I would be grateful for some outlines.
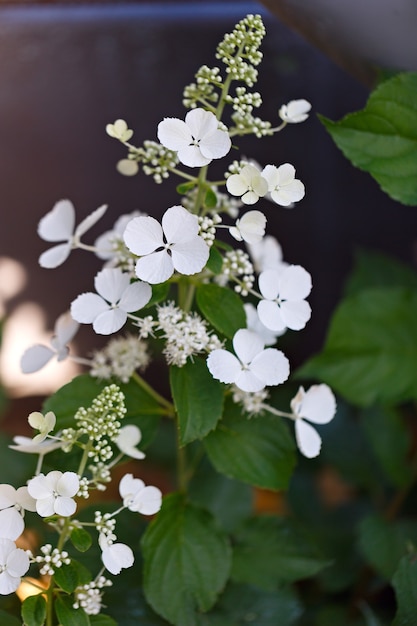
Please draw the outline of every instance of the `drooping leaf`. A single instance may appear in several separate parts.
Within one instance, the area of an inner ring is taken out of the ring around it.
[[[399,287],[377,288],[364,290],[342,301],[333,315],[325,345],[321,353],[313,357],[297,371],[296,376],[300,378],[313,378],[327,383],[354,405],[369,406],[376,402],[385,403],[397,403],[417,397],[417,326],[415,322],[417,315],[417,291]]]
[[[209,610],[224,587],[229,575],[231,564],[231,550],[226,536],[217,528],[211,515],[207,512],[187,502],[182,494],[171,494],[164,499],[162,508],[157,517],[149,526],[141,541],[144,563],[144,590],[146,598],[155,611],[176,626],[195,626],[197,612],[204,612]]]
[[[192,362],[188,362],[182,367],[171,366],[170,371],[170,384],[175,407],[178,415],[179,421],[180,443],[184,445],[196,439],[201,439],[214,429],[222,414],[223,406],[223,389],[221,384],[212,377],[207,367],[206,362],[196,356]]]
[[[417,205],[417,104],[415,95],[417,90],[417,74],[412,72],[399,74],[379,85],[371,94],[364,109],[346,116],[336,123],[321,116],[321,120],[337,145],[348,159],[357,167],[370,173],[384,191],[394,199],[408,205]]]
[[[213,327],[227,337],[231,339],[238,329],[246,327],[246,315],[243,307],[243,303],[238,294],[228,288],[213,284],[202,284],[197,288],[196,295],[197,304],[204,317],[211,323]]]
[[[21,609],[22,618],[26,626],[42,626],[45,622],[47,611],[46,598],[41,594],[30,596],[23,601]],[[3,621],[3,617],[0,616],[2,624],[7,624],[7,622]]]
[[[392,580],[393,585],[395,590],[398,608],[392,626],[414,626],[417,613],[417,555],[413,553],[402,558],[398,568]]]
[[[241,411],[240,407],[228,401],[225,408],[225,414],[215,430],[207,436],[203,443],[209,458],[216,469],[227,476],[262,488],[274,490],[283,489],[287,487],[296,462],[295,445],[287,427],[280,418],[268,416],[261,416],[250,419]]]

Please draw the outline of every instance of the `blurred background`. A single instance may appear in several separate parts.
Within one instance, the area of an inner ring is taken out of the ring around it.
[[[137,209],[158,217],[177,200],[174,180],[159,186],[143,175],[124,179],[115,169],[116,162],[125,156],[124,148],[105,134],[105,124],[123,117],[135,131],[132,143],[139,145],[146,139],[156,139],[156,125],[165,116],[183,117],[182,91],[202,64],[215,65],[215,46],[246,13],[262,13],[267,29],[258,86],[264,102],[259,114],[263,119],[276,120],[279,107],[291,99],[306,98],[312,103],[313,113],[305,124],[291,126],[273,138],[240,140],[241,152],[263,164],[292,162],[308,193],[293,211],[264,202],[269,234],[275,235],[282,245],[286,261],[303,265],[313,275],[313,290],[310,300],[314,315],[304,332],[288,347],[294,367],[321,348],[330,316],[343,290],[343,282],[352,265],[355,249],[364,248],[381,251],[415,266],[416,210],[389,200],[368,175],[353,168],[337,149],[315,115],[319,113],[334,120],[364,106],[376,72],[372,62],[366,66],[337,52],[322,27],[325,54],[319,50],[321,39],[288,13],[289,2],[244,2],[227,0],[222,2],[40,3],[0,2],[0,291],[3,338],[0,366],[1,381],[11,401],[4,424],[7,430],[17,412],[24,416],[40,407],[40,398],[71,378],[75,372],[71,365],[51,363],[40,374],[20,375],[19,359],[26,346],[49,339],[55,320],[79,293],[93,289],[93,277],[102,264],[90,254],[76,250],[65,264],[56,270],[41,269],[36,260],[48,244],[36,236],[38,220],[60,199],[69,198],[77,209],[77,222],[105,202],[109,207],[105,216],[84,239],[89,243],[113,224],[119,215]],[[86,355],[98,342],[90,328],[82,328],[74,350]]]

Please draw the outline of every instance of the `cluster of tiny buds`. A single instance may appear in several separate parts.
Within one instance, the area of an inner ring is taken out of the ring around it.
[[[107,540],[111,542],[116,540],[117,538],[114,532],[116,525],[116,518],[112,517],[110,513],[103,513],[97,510],[94,516],[94,523],[99,534],[105,535]]]
[[[92,449],[88,453],[88,457],[94,461],[95,464],[100,462],[104,463],[112,458],[113,454],[113,450],[106,439],[101,438],[100,440],[96,440],[94,445]]]
[[[126,410],[124,403],[124,395],[117,385],[113,384],[104,388],[102,392],[94,399],[90,408],[86,409],[82,407],[77,411],[74,417],[80,431],[88,435],[89,439],[98,441],[107,436],[112,440],[117,437],[120,427],[120,420],[124,417]]]
[[[101,461],[99,461],[93,465],[89,465],[88,468],[90,471],[92,477],[90,481],[99,491],[105,491],[106,487],[105,483],[109,483],[111,480],[111,475],[110,470],[106,464]]]
[[[145,339],[149,337],[154,337],[154,328],[157,324],[151,315],[148,315],[135,321],[133,324],[139,328],[139,339]]]
[[[198,218],[200,229],[199,234],[210,247],[215,241],[216,229],[216,225],[220,224],[222,220],[218,214],[214,214],[211,216],[201,216]]]
[[[257,392],[247,392],[243,391],[237,387],[233,385],[232,396],[234,402],[241,405],[249,417],[261,414],[263,410],[263,404],[268,398],[269,394],[266,388]]]
[[[75,601],[73,605],[74,609],[82,608],[89,615],[98,615],[102,608],[102,589],[113,585],[112,581],[100,575],[95,581],[92,581],[76,588],[74,593]]]
[[[252,112],[254,108],[258,108],[262,104],[262,100],[261,96],[259,92],[247,92],[245,87],[241,86],[236,88],[236,94],[234,97],[228,94],[227,102],[231,104],[233,108],[239,115],[243,117]]]
[[[90,494],[89,491],[89,487],[90,483],[87,477],[83,476],[84,477],[79,477],[79,489],[76,495],[81,498],[88,499]]]
[[[65,551],[61,551],[56,548],[53,549],[51,544],[45,544],[40,549],[42,555],[39,555],[34,558],[34,563],[43,564],[40,570],[40,575],[53,575],[56,569],[59,569],[63,564],[68,565],[71,561],[67,552]]]
[[[227,282],[231,279],[237,280],[238,284],[234,286],[235,291],[243,296],[247,296],[249,292],[252,288],[255,282],[254,269],[248,254],[240,249],[228,251],[225,255],[222,270],[222,274],[219,278],[219,282]]]
[[[216,57],[220,59],[225,63],[227,72],[231,74],[234,79],[242,81],[251,86],[257,81],[257,71],[254,66],[256,66],[262,61],[262,54],[259,50],[259,47],[265,34],[265,29],[260,15],[248,15],[238,23],[232,33],[226,34],[223,40],[218,46]],[[244,61],[245,57],[248,62]]]
[[[262,118],[252,116],[249,112],[242,115],[240,112],[236,112],[231,116],[238,132],[235,134],[254,134],[258,138],[274,134],[273,133],[271,122],[260,119]]]
[[[216,88],[221,88],[222,82],[222,78],[218,67],[211,68],[204,64],[198,71],[195,76],[196,82],[190,84],[184,88],[183,97],[183,103],[186,108],[195,108],[199,102],[212,103],[217,103],[219,96],[214,90]]]
[[[146,140],[143,145],[144,147],[141,151],[141,160],[143,163],[143,170],[146,175],[152,175],[155,182],[159,184],[169,177],[170,171],[176,167],[178,163],[178,158],[176,152],[169,150],[157,142]]]
[[[73,428],[67,428],[62,431],[61,435],[61,439],[63,443],[62,448],[62,452],[70,452],[74,444],[78,439],[79,431]]]

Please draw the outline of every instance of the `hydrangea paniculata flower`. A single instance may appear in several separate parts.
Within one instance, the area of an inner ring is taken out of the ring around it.
[[[311,307],[305,299],[311,291],[311,276],[302,266],[291,265],[281,270],[266,270],[259,275],[259,289],[263,297],[257,305],[258,314],[261,321],[267,328],[275,332],[279,332],[287,328],[294,330],[300,330],[304,328],[311,315]]]
[[[213,377],[223,383],[234,384],[241,390],[249,392],[257,392],[268,386],[275,386],[284,382],[289,376],[289,361],[282,352],[273,348],[264,349],[265,344],[261,336],[247,329],[239,329],[233,337],[233,346],[236,356],[227,350],[217,349],[210,353],[207,359],[207,366]]]
[[[251,164],[246,164],[238,174],[232,174],[227,178],[226,185],[228,191],[231,195],[240,197],[242,202],[247,205],[251,205],[255,203],[268,192],[268,183],[258,168]]]
[[[134,478],[132,474],[126,474],[121,480],[119,484],[119,492],[125,507],[134,512],[138,512],[144,515],[152,515],[156,513],[160,510],[162,503],[162,493],[157,487],[151,486],[146,486],[142,479]]]
[[[19,586],[21,581],[21,577],[25,575],[29,568],[30,563],[28,554],[22,548],[17,548],[15,543],[11,540],[7,538],[0,538],[0,595],[7,595],[16,591]]]
[[[252,210],[244,214],[241,218],[236,221],[235,226],[229,228],[229,232],[232,236],[232,237],[238,241],[244,241],[250,244],[258,243],[263,237],[265,233],[266,221],[265,215],[261,212],[256,210]]]
[[[315,424],[327,424],[332,420],[336,412],[336,403],[334,395],[330,388],[325,384],[313,385],[307,392],[301,386],[296,395],[291,402],[291,409],[295,418],[295,434],[298,447],[302,454],[308,458],[314,458],[319,454],[321,446],[321,438],[317,431],[306,420]]]
[[[113,543],[111,539],[109,539],[106,534],[101,533],[99,537],[99,544],[103,554],[101,555],[103,563],[107,570],[114,575],[118,575],[122,569],[128,568],[132,566],[134,562],[134,555],[132,549],[124,543]]]
[[[201,167],[207,165],[214,159],[221,158],[227,154],[231,147],[231,141],[227,131],[219,128],[219,122],[214,114],[201,108],[196,108],[189,111],[185,117],[185,121],[175,118],[166,118],[158,124],[158,138],[161,144],[167,148],[176,152],[181,163],[190,167]]]
[[[55,427],[56,421],[56,416],[52,411],[48,411],[45,415],[37,411],[29,414],[28,419],[29,425],[34,429],[39,431],[39,433],[33,437],[33,443],[40,443],[45,440],[48,435]]]
[[[290,207],[293,203],[302,199],[305,194],[305,189],[304,185],[300,180],[295,178],[295,169],[290,163],[285,163],[278,167],[271,165],[266,165],[261,174],[267,182],[269,195],[272,201],[282,206]]]
[[[206,264],[209,256],[209,248],[202,237],[198,235],[199,229],[198,218],[183,207],[179,205],[167,209],[162,218],[162,227],[156,219],[147,215],[135,218],[128,223],[124,235],[124,240],[128,248],[139,257],[136,266],[136,274],[140,279],[152,284],[156,284],[164,282],[170,278],[175,270],[182,274],[191,275],[200,272]]]
[[[148,303],[152,294],[151,288],[148,284],[140,282],[131,283],[129,275],[118,268],[105,268],[98,273],[95,278],[95,287],[98,294],[90,292],[79,295],[71,304],[71,314],[76,321],[86,324],[92,323],[95,333],[106,335],[119,331],[127,320],[127,314],[137,311]]]
[[[297,100],[293,100],[284,105],[281,106],[279,110],[279,116],[284,122],[289,123],[299,123],[305,121],[308,117],[309,113],[311,109],[311,104],[307,100],[303,99],[299,99]]]
[[[31,479],[28,483],[28,492],[36,501],[36,510],[41,517],[48,517],[55,514],[65,517],[72,516],[76,509],[76,504],[73,498],[77,493],[79,489],[79,478],[75,472],[68,471],[64,473],[58,470],[53,470],[46,475],[40,474]]]
[[[38,235],[47,242],[64,242],[58,244],[41,254],[39,258],[39,264],[45,268],[55,268],[65,262],[69,255],[72,249],[77,247],[80,243],[81,238],[104,214],[107,209],[107,205],[103,205],[94,211],[89,215],[75,228],[75,210],[73,204],[68,200],[61,200],[56,203],[51,211],[44,216],[40,221],[38,227]]]

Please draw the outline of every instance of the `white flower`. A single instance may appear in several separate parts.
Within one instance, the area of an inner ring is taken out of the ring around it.
[[[28,419],[29,425],[34,429],[39,431],[39,434],[33,437],[33,443],[40,443],[45,440],[49,433],[54,429],[56,422],[56,418],[55,414],[51,410],[44,415],[39,412],[33,412],[29,414]]]
[[[128,568],[132,566],[134,562],[134,554],[130,547],[125,544],[119,543],[109,543],[105,535],[101,534],[99,537],[99,543],[102,550],[102,561],[107,570],[114,575],[118,575],[122,569]]]
[[[129,129],[127,124],[125,120],[121,119],[117,119],[113,124],[106,124],[106,132],[110,137],[118,139],[122,142],[127,142],[131,138],[133,134],[133,130]]]
[[[17,548],[14,542],[7,538],[0,538],[0,595],[7,595],[16,591],[20,584],[21,578],[28,571],[30,563],[28,554],[23,549]]]
[[[135,211],[129,214],[123,214],[117,219],[112,229],[104,233],[97,238],[94,244],[96,251],[96,255],[103,260],[109,260],[116,256],[118,251],[118,246],[123,243],[123,234],[128,223],[132,219],[142,214],[138,211]]]
[[[185,121],[175,118],[166,118],[158,124],[158,138],[161,144],[167,148],[176,152],[181,163],[190,167],[199,167],[207,165],[213,160],[225,156],[231,148],[231,141],[227,131],[219,129],[219,122],[214,114],[201,108],[197,108],[188,112],[185,117]]]
[[[23,436],[15,436],[13,439],[15,445],[9,445],[10,448],[20,452],[34,454],[38,454],[42,456],[50,452],[63,446],[63,442],[59,441],[52,440],[48,438],[41,442],[40,443],[36,442],[31,438]]]
[[[29,493],[36,501],[36,510],[41,517],[47,517],[56,514],[65,517],[71,516],[76,511],[76,503],[72,498],[76,495],[79,489],[79,478],[75,472],[68,471],[63,473],[58,470],[53,470],[46,475],[40,474],[31,479],[28,483],[28,489]]]
[[[136,425],[126,425],[120,428],[119,433],[114,442],[122,453],[132,458],[141,459],[145,458],[145,454],[140,450],[138,450],[136,446],[140,443],[142,436],[140,429]]]
[[[267,269],[276,269],[283,270],[287,265],[283,260],[283,256],[282,249],[276,238],[270,235],[266,235],[263,239],[256,243],[250,244],[247,247],[254,265],[255,270],[259,273]]]
[[[268,191],[272,200],[279,205],[288,207],[303,198],[305,194],[305,189],[304,185],[300,180],[295,178],[295,169],[290,163],[286,163],[278,167],[271,165],[266,165],[262,172],[262,176],[266,179],[268,186]]]
[[[258,169],[253,164],[248,164],[243,167],[239,174],[233,174],[227,178],[226,185],[228,191],[231,195],[241,197],[241,201],[245,204],[250,205],[254,204],[268,192],[268,183],[266,179]]]
[[[27,487],[21,487],[16,490],[14,487],[8,484],[0,484],[0,536],[12,540],[17,539],[22,533],[24,529],[23,515],[25,510],[34,511],[36,510],[35,500],[29,495]]]
[[[266,221],[265,215],[261,212],[256,210],[252,210],[244,214],[241,218],[236,221],[235,226],[229,228],[229,233],[238,241],[244,241],[250,244],[258,243],[263,237],[265,233]]]
[[[263,324],[259,318],[257,311],[255,307],[252,303],[244,303],[244,309],[246,314],[247,328],[252,331],[259,335],[263,339],[265,346],[271,346],[275,344],[278,336],[282,335],[285,331],[274,332],[269,329]]]
[[[316,457],[319,454],[321,446],[321,437],[317,432],[306,420],[318,424],[326,424],[332,420],[336,411],[336,403],[334,395],[330,388],[325,384],[314,385],[306,392],[303,387],[300,387],[296,395],[291,402],[291,409],[295,418],[295,434],[298,447],[302,454],[308,458]]]
[[[88,215],[75,229],[75,210],[73,204],[68,200],[61,200],[54,205],[53,209],[40,220],[38,227],[38,235],[47,242],[64,242],[52,247],[40,255],[39,260],[39,264],[45,268],[55,268],[62,264],[68,257],[72,249],[77,247],[80,242],[81,237],[103,216],[107,208],[105,204]]]
[[[125,507],[134,512],[138,512],[144,515],[152,515],[156,513],[160,510],[162,503],[162,493],[157,487],[151,486],[145,486],[144,482],[138,478],[134,478],[132,474],[126,474],[121,480],[119,484],[119,492]]]
[[[94,331],[98,334],[108,335],[118,331],[127,322],[127,313],[138,311],[148,303],[152,294],[151,287],[147,284],[139,282],[131,283],[129,275],[118,268],[105,268],[98,273],[95,278],[95,286],[97,294],[90,292],[79,295],[71,304],[71,314],[76,321],[86,324],[92,323]]]
[[[59,363],[68,357],[69,351],[68,343],[72,340],[79,328],[79,324],[71,316],[68,311],[60,316],[56,321],[54,329],[54,334],[50,342],[50,346],[39,344],[34,345],[25,350],[21,358],[20,364],[22,372],[26,374],[37,372],[42,369],[55,355]]]
[[[308,117],[309,112],[311,109],[311,104],[307,100],[303,99],[299,99],[297,100],[293,100],[289,102],[285,105],[282,105],[279,110],[279,116],[284,122],[289,123],[299,123],[305,121]]]
[[[311,276],[302,266],[291,265],[281,270],[266,270],[259,275],[258,284],[263,298],[257,305],[258,314],[261,321],[267,328],[275,332],[279,332],[287,328],[294,330],[300,330],[304,328],[311,315],[311,307],[305,299],[311,291]]]
[[[264,349],[264,341],[258,334],[246,329],[239,329],[233,337],[233,347],[237,356],[223,349],[217,349],[210,353],[207,359],[207,366],[213,377],[222,382],[235,384],[239,389],[249,392],[258,392],[268,385],[278,385],[284,382],[289,376],[289,361],[282,352],[273,348]]]
[[[124,240],[128,248],[135,254],[139,256],[136,266],[136,273],[139,278],[153,284],[162,283],[169,279],[175,270],[182,274],[191,275],[199,272],[204,268],[209,256],[209,248],[202,238],[198,235],[199,229],[198,218],[179,205],[168,209],[162,217],[162,227],[154,217],[144,216],[135,218],[128,223],[124,235]]]

